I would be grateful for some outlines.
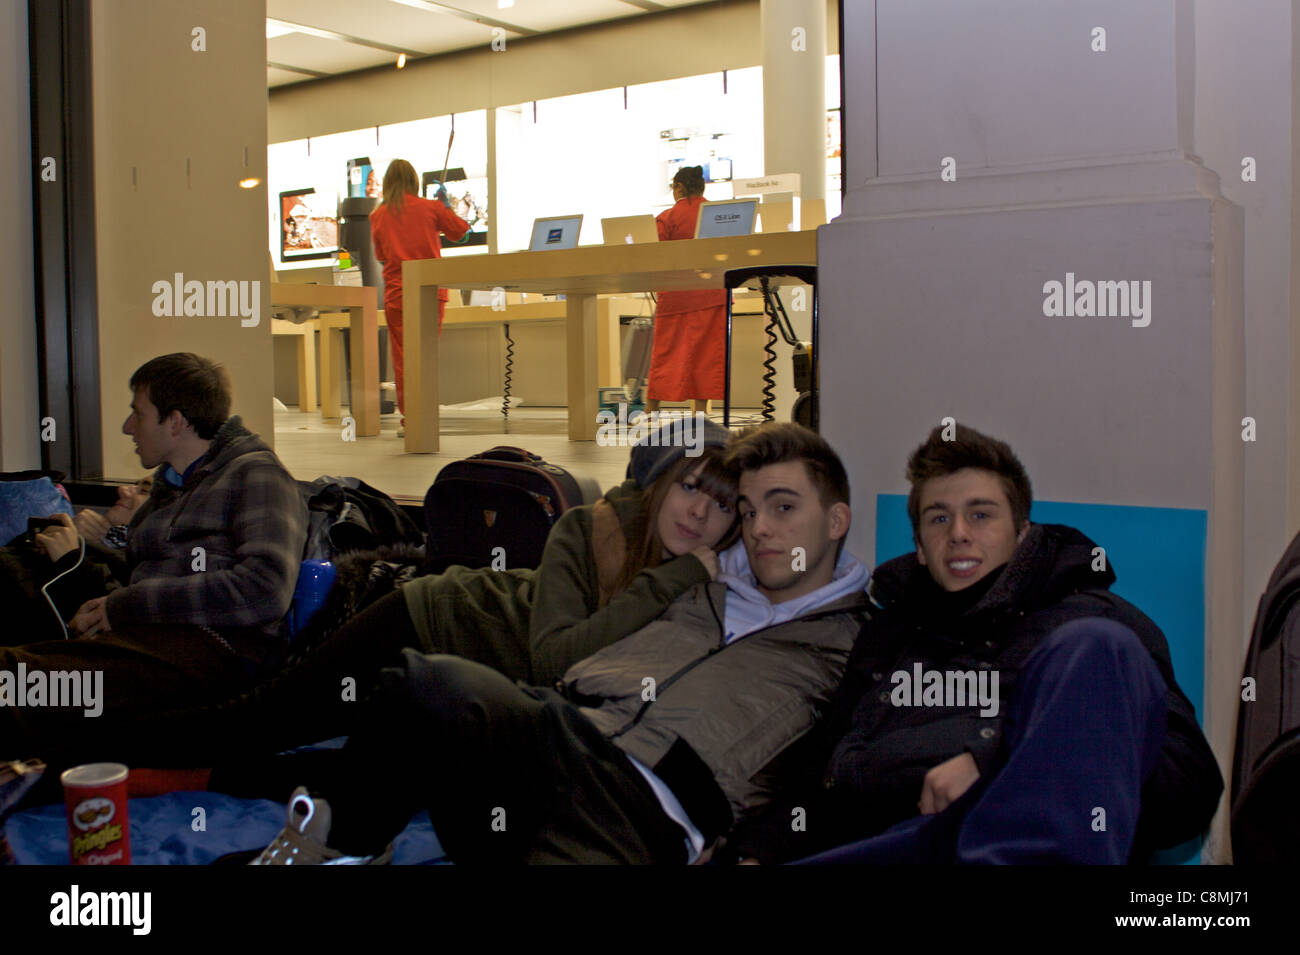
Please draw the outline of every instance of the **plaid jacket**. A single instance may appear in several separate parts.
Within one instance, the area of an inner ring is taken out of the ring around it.
[[[156,473],[151,497],[136,511],[129,529],[127,557],[131,569],[129,586],[111,592],[106,605],[110,625],[117,630],[133,624],[198,624],[233,638],[240,655],[265,656],[246,641],[261,634],[276,637],[293,595],[306,539],[307,514],[295,481],[263,441],[243,427],[237,415],[223,423],[207,453],[180,489],[162,479],[166,464]]]

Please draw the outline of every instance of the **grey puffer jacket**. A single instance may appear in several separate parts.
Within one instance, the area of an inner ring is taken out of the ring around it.
[[[724,642],[725,584],[715,582],[694,587],[672,604],[659,620],[570,667],[558,687],[568,698],[582,706],[584,714],[624,752],[652,769],[669,787],[707,840],[726,832],[734,821],[768,804],[779,782],[772,761],[811,730],[841,678],[850,649],[869,614],[866,593],[855,593],[789,621],[754,632],[729,644]]]

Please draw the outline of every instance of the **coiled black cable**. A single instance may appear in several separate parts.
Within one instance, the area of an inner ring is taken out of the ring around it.
[[[769,316],[769,323],[765,326],[766,338],[764,345],[765,358],[763,362],[764,372],[762,378],[763,382],[762,395],[762,420],[766,422],[774,420],[775,402],[775,378],[776,374],[774,364],[777,356],[773,346],[777,340],[777,336],[774,330],[775,319]]]
[[[513,362],[514,343],[509,331],[509,323],[503,323],[506,345],[505,367],[503,388],[504,388],[502,412],[508,426],[509,409],[511,393]]]

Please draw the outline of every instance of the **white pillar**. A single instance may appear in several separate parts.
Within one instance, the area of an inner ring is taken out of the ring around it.
[[[826,4],[820,0],[762,0],[760,15],[763,57],[764,133],[765,174],[800,173],[804,228],[825,222],[825,109]]]

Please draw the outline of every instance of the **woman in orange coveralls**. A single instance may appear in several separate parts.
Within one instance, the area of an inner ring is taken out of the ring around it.
[[[646,412],[658,411],[661,401],[691,400],[691,412],[707,412],[709,399],[724,398],[726,291],[660,291],[655,315],[652,360],[648,378]],[[694,238],[700,203],[704,201],[704,182],[702,166],[680,167],[671,183],[675,205],[657,217],[659,241]]]
[[[420,198],[418,180],[413,166],[405,160],[395,159],[389,165],[383,179],[383,202],[370,215],[375,257],[382,263],[385,287],[384,308],[393,357],[398,408],[404,411],[402,262],[409,260],[440,258],[440,232],[454,241],[461,239],[470,226],[441,202]],[[439,289],[439,332],[441,327],[448,297],[447,289]]]

